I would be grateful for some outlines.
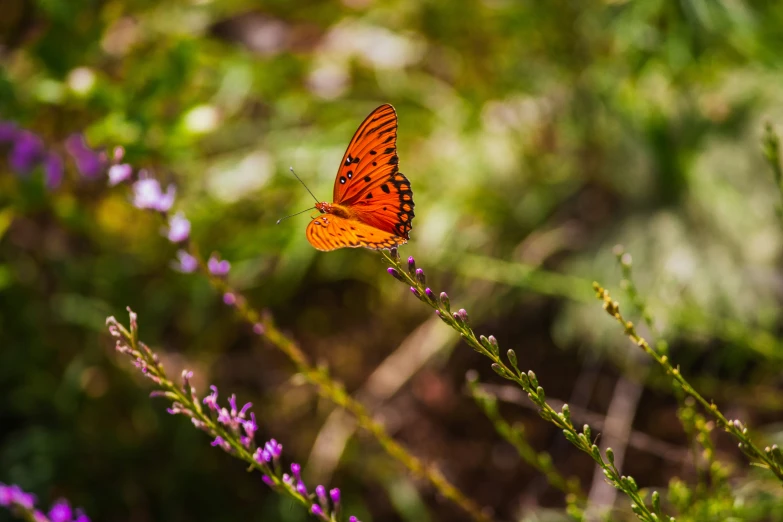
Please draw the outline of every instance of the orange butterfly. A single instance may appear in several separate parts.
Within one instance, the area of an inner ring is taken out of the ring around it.
[[[374,110],[360,125],[349,144],[338,171],[333,190],[333,203],[319,202],[314,206],[322,215],[312,220],[306,230],[307,239],[318,250],[329,251],[344,247],[363,247],[375,249],[386,249],[404,244],[409,239],[414,205],[410,183],[404,175],[398,172],[398,158],[396,149],[397,117],[394,108],[387,103]]]

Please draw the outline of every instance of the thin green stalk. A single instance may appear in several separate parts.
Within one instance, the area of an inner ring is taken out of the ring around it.
[[[234,296],[234,306],[239,316],[253,327],[257,334],[261,335],[290,359],[299,374],[308,382],[313,385],[319,395],[354,415],[359,426],[372,435],[387,453],[402,464],[415,476],[428,482],[442,495],[460,507],[475,521],[488,522],[492,520],[490,516],[444,477],[440,470],[433,465],[425,463],[410,453],[407,449],[390,437],[382,424],[374,420],[364,406],[345,391],[342,385],[332,379],[324,369],[312,367],[305,354],[294,341],[289,338],[276,327],[270,315],[260,313],[249,305],[245,299],[222,278],[211,274],[204,259],[198,253],[192,241],[188,250],[198,261],[200,270],[218,291]]]
[[[769,469],[783,482],[783,454],[777,445],[766,447],[763,451],[754,444],[748,435],[748,428],[740,420],[728,420],[715,404],[707,401],[703,396],[699,394],[681,374],[679,367],[672,366],[668,356],[660,353],[653,349],[648,342],[637,333],[635,326],[632,322],[625,319],[620,312],[619,303],[612,300],[609,292],[596,282],[593,285],[597,298],[603,301],[603,306],[607,313],[623,326],[626,336],[650,356],[671,375],[684,391],[702,405],[709,414],[716,419],[719,426],[738,440],[740,449],[750,460],[753,465]]]
[[[383,257],[391,267],[387,270],[393,277],[410,286],[412,293],[421,301],[434,309],[437,315],[449,326],[459,333],[465,342],[474,350],[492,361],[491,368],[504,379],[514,382],[527,392],[528,396],[538,407],[540,416],[563,431],[565,438],[580,450],[590,455],[602,469],[606,478],[612,485],[626,494],[631,499],[631,508],[638,518],[644,522],[673,521],[674,519],[662,513],[658,491],[652,494],[652,507],[646,506],[638,486],[632,477],[622,475],[614,464],[614,453],[609,447],[603,456],[592,438],[590,427],[586,424],[580,433],[571,422],[569,407],[566,403],[558,413],[546,401],[545,391],[540,385],[533,371],[524,372],[518,368],[515,350],[507,350],[508,365],[500,356],[498,344],[494,337],[477,336],[469,325],[468,313],[463,309],[452,313],[448,296],[444,293],[437,296],[427,287],[424,273],[421,269],[417,269],[413,257],[408,259],[407,267],[403,265],[395,249],[390,252],[380,251]]]
[[[569,502],[577,501],[581,504],[586,503],[586,497],[580,486],[578,478],[574,477],[565,478],[553,465],[551,455],[546,452],[537,452],[526,439],[522,426],[512,426],[501,416],[498,410],[496,397],[480,388],[476,373],[472,371],[468,377],[468,389],[473,399],[492,423],[497,433],[515,448],[520,457],[532,467],[542,473],[550,484],[572,498]]]

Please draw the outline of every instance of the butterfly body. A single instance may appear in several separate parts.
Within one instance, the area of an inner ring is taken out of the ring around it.
[[[311,221],[306,230],[307,239],[316,249],[327,251],[345,247],[362,247],[376,249],[390,248],[403,244],[409,239],[414,205],[410,184],[406,177],[398,171],[398,158],[396,150],[397,116],[391,105],[386,104],[375,109],[364,121],[353,136],[339,168],[334,187],[334,202],[319,202],[314,206],[322,214]]]

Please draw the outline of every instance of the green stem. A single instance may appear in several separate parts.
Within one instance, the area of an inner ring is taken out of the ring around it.
[[[667,355],[659,353],[650,346],[648,342],[637,333],[635,326],[632,322],[625,319],[620,312],[619,303],[612,300],[609,292],[598,284],[593,283],[597,298],[604,302],[604,309],[623,326],[626,336],[659,364],[679,384],[683,391],[699,402],[710,415],[715,418],[720,427],[740,441],[739,447],[749,458],[753,464],[769,469],[783,482],[783,466],[780,459],[776,458],[780,453],[776,445],[763,451],[756,446],[748,436],[748,429],[738,420],[729,421],[715,404],[708,401],[692,387],[688,381],[682,376],[680,370],[672,365]]]
[[[482,336],[480,341],[462,315],[451,313],[449,304],[431,295],[425,286],[408,267],[404,267],[396,253],[381,251],[381,255],[395,271],[395,276],[404,283],[410,285],[419,299],[434,309],[443,322],[458,332],[465,342],[477,352],[491,360],[493,371],[505,379],[514,382],[527,392],[528,396],[539,408],[539,416],[562,430],[566,439],[579,449],[591,456],[603,470],[606,477],[612,485],[626,494],[632,501],[632,510],[642,522],[657,522],[661,520],[675,520],[662,514],[659,509],[652,510],[646,506],[639,493],[639,488],[632,477],[621,475],[613,462],[613,452],[608,448],[605,459],[597,445],[593,443],[589,426],[585,425],[580,433],[571,422],[569,408],[565,404],[560,412],[555,411],[546,401],[544,389],[540,386],[534,373],[520,371],[516,364],[516,355],[513,350],[508,350],[509,365],[500,358],[498,346]]]

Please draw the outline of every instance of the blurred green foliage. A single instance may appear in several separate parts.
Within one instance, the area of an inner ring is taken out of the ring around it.
[[[411,243],[401,253],[415,254],[436,286],[448,289],[454,303],[468,307],[477,332],[492,332],[547,384],[547,394],[605,413],[616,377],[639,365],[624,338],[591,300],[590,280],[620,281],[610,249],[620,242],[634,255],[636,282],[672,354],[702,393],[749,422],[763,441],[783,443],[781,384],[781,230],[776,214],[780,195],[761,151],[763,121],[782,122],[783,3],[771,1],[663,1],[437,2],[350,0],[339,2],[216,0],[4,0],[0,26],[0,119],[16,121],[55,147],[73,132],[84,132],[93,147],[125,146],[128,162],[178,186],[178,206],[193,222],[193,237],[207,253],[214,248],[233,263],[231,282],[276,319],[350,389],[359,389],[373,370],[430,317],[386,275],[378,256],[364,251],[315,252],[304,238],[305,217],[275,226],[275,219],[313,204],[287,170],[291,164],[319,197],[328,200],[340,156],[357,124],[379,103],[392,102],[398,111],[400,167],[412,182],[417,208]],[[213,382],[255,403],[262,434],[282,440],[288,454],[303,464],[331,408],[293,377],[286,359],[257,343],[201,278],[171,271],[175,248],[160,235],[161,223],[127,204],[128,192],[80,177],[71,164],[63,187],[47,192],[37,173],[21,178],[0,160],[0,391],[0,481],[18,483],[47,499],[65,495],[97,520],[305,520],[305,514],[272,494],[185,423],[146,398],[142,381],[113,355],[102,321],[130,304],[142,319],[143,338],[169,354],[168,367],[196,369],[201,390]],[[462,388],[465,370],[476,367],[486,382],[497,378],[468,350],[446,342],[434,357],[383,403],[394,435],[505,521],[561,511],[565,502],[503,444]],[[452,520],[462,515],[417,485],[366,438],[353,438],[332,479],[362,520]],[[743,520],[782,520],[781,488],[747,466],[729,439],[715,434],[719,459],[731,467],[732,483],[691,519],[706,520],[751,498],[757,512],[732,513]],[[668,380],[653,371],[648,376],[632,427],[671,444],[688,446]],[[553,454],[555,467],[588,483],[593,468],[531,412],[509,409],[506,416],[525,424],[530,443]],[[694,486],[700,479],[693,466],[631,448],[624,464],[642,486],[663,488],[674,475]],[[684,507],[687,494],[676,484],[670,506]],[[617,521],[629,517],[628,505],[618,501]],[[307,472],[326,476],[315,461]]]

